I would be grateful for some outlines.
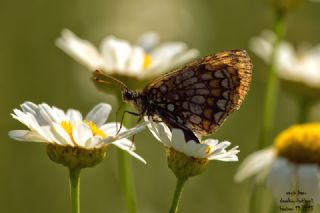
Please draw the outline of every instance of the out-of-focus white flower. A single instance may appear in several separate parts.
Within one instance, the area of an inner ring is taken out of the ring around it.
[[[112,144],[125,151],[141,161],[145,163],[144,159],[142,158],[134,152],[135,148],[134,144],[126,138],[131,136],[141,131],[145,128],[145,124],[136,127],[128,130],[123,127],[121,132],[117,134],[116,126],[117,126],[115,122],[105,123],[111,110],[111,105],[105,103],[101,103],[97,105],[88,113],[84,119],[78,110],[70,109],[66,112],[56,107],[51,107],[45,103],[37,105],[31,102],[26,102],[21,105],[21,109],[14,109],[13,117],[28,127],[30,130],[14,130],[9,132],[9,136],[14,139],[22,141],[40,142],[57,147],[69,147],[70,149],[89,150],[95,150],[100,149]]]
[[[189,49],[185,43],[181,42],[166,42],[159,45],[159,35],[153,32],[149,32],[141,36],[138,40],[137,44],[131,44],[127,41],[111,36],[104,38],[100,47],[100,52],[89,42],[78,37],[68,29],[64,29],[62,32],[62,36],[56,40],[56,45],[61,49],[79,62],[88,67],[91,71],[100,70],[109,75],[115,74],[142,79],[152,78],[189,61],[198,56],[199,52],[195,49]]]
[[[281,204],[280,200],[293,199],[312,199],[314,203],[320,203],[320,124],[304,124],[291,127],[283,132],[277,137],[273,146],[256,152],[247,157],[239,168],[235,178],[236,181],[241,181],[254,175],[256,181],[259,182],[266,180],[266,185],[272,192],[277,202]]]
[[[320,45],[312,48],[302,48],[298,51],[295,50],[291,44],[283,40],[279,45],[276,54],[276,69],[278,73],[279,77],[285,80],[300,83],[313,88],[320,88]],[[275,35],[270,31],[263,31],[260,37],[255,37],[251,39],[249,44],[252,51],[268,63],[270,62],[273,47],[276,40]]]

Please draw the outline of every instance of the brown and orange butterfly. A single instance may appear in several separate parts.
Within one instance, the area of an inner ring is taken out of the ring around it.
[[[124,101],[131,102],[136,108],[140,117],[147,116],[153,119],[159,119],[165,123],[171,128],[179,128],[183,130],[187,139],[192,139],[197,140],[193,133],[203,136],[213,133],[222,124],[229,114],[239,108],[249,88],[252,75],[252,66],[248,54],[243,50],[230,50],[217,53],[213,55],[202,58],[173,71],[153,81],[142,90],[134,91],[130,90],[123,84],[124,89],[122,93]],[[95,71],[95,79],[99,82],[104,76],[100,71]]]

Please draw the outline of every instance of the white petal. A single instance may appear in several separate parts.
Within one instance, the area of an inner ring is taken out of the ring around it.
[[[32,131],[24,130],[14,130],[9,132],[9,137],[11,137],[13,139],[20,141],[40,142],[48,142],[47,140],[37,133]]]
[[[43,103],[44,104],[39,104],[39,108],[40,110],[39,112],[41,115],[49,124],[54,123],[60,123],[62,121],[66,120],[61,114],[59,111],[54,109],[47,104]]]
[[[179,54],[174,57],[169,59],[166,61],[155,62],[155,65],[151,64],[150,67],[146,72],[152,77],[158,76],[167,71],[172,70],[198,57],[199,55],[199,51],[195,49],[192,49],[185,52]]]
[[[98,128],[101,130],[108,136],[115,136],[118,131],[118,128],[120,128],[120,123],[112,122],[110,122],[105,124]],[[123,132],[127,130],[126,127],[122,126],[121,131],[119,132]]]
[[[142,48],[138,47],[133,47],[129,58],[128,59],[126,69],[128,73],[127,74],[134,76],[139,76],[138,74],[139,72],[141,76],[142,75],[141,71],[143,71],[144,67],[144,58],[145,54]]]
[[[86,141],[84,146],[87,148],[98,148],[102,146],[103,145],[101,137],[97,136],[94,136],[90,138]]]
[[[217,147],[215,146],[219,144],[219,140],[215,139],[208,138],[210,139],[206,139],[205,142],[207,144],[211,146],[212,147]]]
[[[36,114],[36,113],[38,110],[38,105],[37,105],[32,102],[26,101],[28,102],[23,102],[25,103],[21,104],[21,107],[24,112],[28,112],[32,114]]]
[[[62,128],[60,124],[54,123],[53,123],[51,127],[51,131],[53,135],[56,139],[55,142],[58,144],[63,145],[67,145],[74,146],[74,144],[71,139],[69,134]]]
[[[170,140],[170,144],[169,147],[171,147],[178,151],[182,152],[189,156],[194,156],[195,152],[197,151],[195,147],[196,145],[197,144],[193,141],[186,142],[184,132],[180,129],[174,129],[176,128],[172,129],[172,136]],[[165,134],[169,136],[167,133],[163,133]],[[169,143],[168,141],[167,143]]]
[[[14,114],[11,114],[11,116],[15,119],[19,121],[25,125],[32,130],[35,130],[34,126],[38,125],[38,124],[34,118],[33,119],[33,115],[27,112],[28,113],[25,113],[18,109],[14,109]]]
[[[106,144],[112,143],[114,141],[119,140],[125,138],[127,138],[140,132],[144,130],[147,125],[146,121],[145,123],[138,124],[137,126],[127,130],[123,131],[122,129],[119,134],[112,136],[114,135],[108,136],[110,135],[107,135],[107,138],[106,138],[102,141]],[[110,127],[109,130],[105,130],[108,128],[106,127],[103,128],[105,133],[108,134],[109,131],[110,132],[111,128],[113,133],[116,129],[115,128],[115,124],[113,124],[108,127]]]
[[[108,118],[110,112],[112,108],[111,105],[105,103],[101,103],[97,105],[87,114],[86,119],[84,120],[91,121],[97,125],[97,127],[99,127],[103,125]]]
[[[83,123],[76,125],[73,127],[72,134],[74,140],[77,144],[78,145],[84,147],[86,143],[89,138],[93,137],[92,131],[91,130],[89,126]]]
[[[291,192],[295,189],[293,189],[295,176],[295,167],[285,159],[283,158],[278,158],[273,164],[267,178],[267,185],[271,190],[276,202],[280,202],[281,198],[286,196],[286,192]]]
[[[24,102],[21,106],[22,110],[25,112],[31,113],[35,118],[40,126],[49,125],[51,124],[44,118],[40,112],[40,107],[37,105],[31,102]]]
[[[165,146],[172,147],[171,140],[172,135],[170,130],[169,129],[166,125],[162,123],[158,123],[154,122],[150,119],[148,126],[150,131],[157,140],[165,145]]]
[[[160,39],[160,37],[158,33],[152,32],[147,32],[140,36],[140,38],[138,40],[137,44],[141,47],[146,51],[148,52],[152,49],[159,43]]]
[[[102,68],[103,64],[103,60],[101,55],[100,55],[95,47],[89,42],[85,40],[83,40],[79,38],[69,30],[65,29],[61,32],[62,36],[56,40],[55,44],[66,53],[72,57],[80,63],[86,66],[91,70],[94,71],[94,70]]]
[[[38,133],[40,135],[44,138],[49,141],[51,141],[50,138],[43,129],[38,123],[34,116],[31,113],[27,112],[25,113],[19,110],[15,109],[14,108],[14,113],[16,114],[12,114],[12,117],[18,120],[25,125],[31,130]]]
[[[167,43],[163,43],[149,53],[154,59],[162,60],[162,61],[170,59],[183,52],[187,50],[187,46],[185,43],[181,42],[165,42]]]
[[[113,144],[119,148],[127,152],[131,155],[136,158],[142,162],[146,164],[146,161],[140,156],[134,152],[133,152],[131,147],[129,146],[128,147],[129,140],[125,139],[123,139],[121,140],[115,141],[111,144]],[[132,142],[130,140],[131,144],[130,145],[133,146]]]
[[[135,146],[132,141],[128,140],[129,139],[123,138],[125,139],[117,140],[111,143],[113,144],[124,150],[130,150],[134,151],[135,150]]]
[[[260,172],[269,168],[272,164],[275,157],[274,151],[272,147],[267,149],[261,150],[254,153],[248,156],[239,167],[235,176],[235,181],[239,182],[253,175],[259,174]]]
[[[214,154],[212,154],[207,158],[210,160],[217,160],[229,162],[232,161],[238,161],[238,157],[237,155],[240,151],[238,146],[236,146],[231,149],[227,151],[228,150],[223,149],[219,152]]]
[[[320,199],[319,184],[320,186],[319,175],[319,168],[317,165],[313,164],[310,164],[306,165],[302,165],[298,166],[297,171],[297,177],[298,175],[297,182],[297,187],[299,191],[307,193],[305,195],[301,195],[301,198],[305,198],[308,199],[313,198],[314,202],[319,203]]]
[[[72,109],[69,109],[66,114],[67,118],[68,117],[72,124],[76,124],[77,122],[82,121],[82,116],[80,112],[80,111]]]
[[[102,55],[104,59],[105,65],[105,69],[122,73],[125,71],[126,65],[127,62],[132,50],[131,46],[127,41],[115,38],[114,36],[107,36],[102,42],[101,47]]]
[[[249,42],[249,46],[252,51],[263,59],[264,61],[269,62],[271,58],[272,51],[274,43],[276,39],[276,38],[272,31],[266,30],[262,32],[260,37],[256,37],[252,38]]]
[[[209,147],[207,144],[203,143],[200,144],[193,141],[190,141],[186,143],[185,146],[186,147],[184,152],[186,155],[195,157],[200,158],[207,158],[208,155],[208,151]]]

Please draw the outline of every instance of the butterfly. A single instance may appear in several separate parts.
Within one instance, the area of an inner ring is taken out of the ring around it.
[[[124,88],[122,95],[124,101],[132,103],[138,111],[137,115],[141,118],[145,116],[154,119],[159,119],[171,128],[178,128],[183,130],[187,141],[192,140],[199,141],[195,135],[205,136],[211,134],[216,131],[230,114],[239,108],[245,97],[249,89],[252,76],[252,64],[250,58],[245,50],[227,50],[197,60],[164,75],[155,80],[140,90],[133,91],[127,88],[123,83],[116,79]],[[96,80],[102,79],[104,75],[101,71],[96,71],[94,75]]]

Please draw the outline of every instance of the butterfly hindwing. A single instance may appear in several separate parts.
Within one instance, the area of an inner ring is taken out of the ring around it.
[[[214,55],[205,57],[189,64],[182,68],[167,74],[151,83],[142,91],[153,104],[156,114],[165,122],[173,126],[184,129],[188,129],[200,135],[207,135],[213,133],[223,122],[227,116],[235,110],[239,108],[248,90],[251,79],[252,71],[252,65],[249,57],[245,51],[241,50],[230,50],[221,52]]]

